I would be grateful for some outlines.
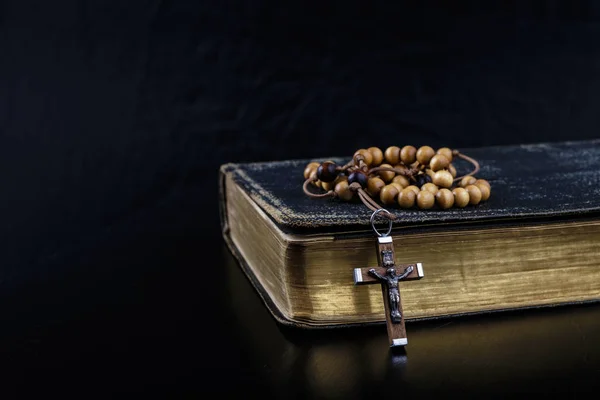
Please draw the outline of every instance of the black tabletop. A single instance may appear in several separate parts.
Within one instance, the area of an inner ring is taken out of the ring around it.
[[[405,352],[390,352],[384,325],[316,332],[283,327],[272,318],[223,242],[217,209],[217,172],[221,163],[348,156],[361,147],[411,144],[453,148],[598,138],[599,16],[593,2],[473,2],[453,8],[446,2],[389,2],[381,6],[342,2],[336,7],[304,2],[78,1],[28,2],[0,1],[0,395],[1,399],[41,397],[112,398],[343,398],[504,398],[514,395],[564,395],[590,399],[600,387],[600,305],[590,304],[407,323],[410,342]]]

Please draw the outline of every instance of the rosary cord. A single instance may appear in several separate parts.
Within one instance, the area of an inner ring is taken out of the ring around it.
[[[304,193],[308,196],[314,198],[320,198],[335,197],[336,195],[334,191],[330,190],[325,193],[319,194],[313,193],[309,191],[308,186],[313,180],[314,179],[309,178],[304,181],[303,188]]]
[[[366,206],[372,211],[376,211],[381,209],[381,205],[380,205],[374,200],[371,197],[368,193],[361,188],[359,184],[352,183],[350,188],[357,193],[360,199],[363,203]],[[393,221],[397,218],[395,214],[390,213],[386,213],[385,217]]]
[[[478,162],[474,159],[461,153],[457,150],[454,150],[453,154],[473,164],[474,165],[474,169],[470,173],[454,178],[454,181],[458,181],[465,177],[465,176],[474,175],[480,170],[480,166]]]

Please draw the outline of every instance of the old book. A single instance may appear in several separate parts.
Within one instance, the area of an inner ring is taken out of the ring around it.
[[[492,196],[484,203],[459,209],[390,209],[401,217],[393,225],[394,248],[399,264],[421,263],[425,276],[421,280],[399,284],[406,321],[467,314],[598,301],[600,293],[600,140],[459,149],[480,162],[481,170],[477,175],[491,182]],[[224,240],[271,313],[282,324],[315,328],[377,323],[385,321],[380,285],[356,286],[353,277],[354,269],[377,265],[376,240],[369,221],[372,211],[359,201],[348,203],[333,199],[312,199],[303,194],[303,171],[308,162],[325,160],[302,159],[254,163],[229,163],[220,167],[220,209]],[[327,157],[341,164],[349,161],[351,157]],[[456,168],[468,170],[469,166],[458,163]]]

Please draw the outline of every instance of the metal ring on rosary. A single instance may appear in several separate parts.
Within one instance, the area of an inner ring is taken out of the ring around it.
[[[377,236],[383,237],[387,236],[391,233],[392,227],[393,222],[392,219],[388,219],[388,229],[386,233],[384,234],[380,233],[375,226],[375,217],[376,217],[378,213],[383,212],[387,213],[388,215],[392,215],[388,210],[381,208],[373,212],[371,216],[370,221],[373,231],[377,234]]]

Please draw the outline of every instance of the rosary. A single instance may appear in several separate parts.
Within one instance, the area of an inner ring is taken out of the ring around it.
[[[477,205],[490,197],[491,187],[487,180],[474,177],[481,167],[476,160],[448,147],[442,147],[436,151],[430,146],[415,147],[408,145],[403,147],[391,146],[382,151],[378,146],[357,150],[348,164],[340,166],[331,161],[309,163],[305,168],[303,190],[306,195],[312,198],[337,198],[343,201],[352,201],[358,199],[373,212],[370,219],[371,226],[377,237],[377,267],[354,268],[354,285],[381,283],[389,343],[390,347],[404,346],[408,343],[403,315],[398,282],[424,278],[422,263],[402,265],[396,263],[393,242],[390,235],[393,221],[400,217],[383,207],[417,208],[421,210],[459,208]],[[457,171],[452,161],[459,158],[467,161],[474,166],[472,172],[457,177]],[[375,219],[378,214],[388,219],[388,232],[382,233],[375,227]],[[319,194],[308,189],[310,185],[324,190]]]

